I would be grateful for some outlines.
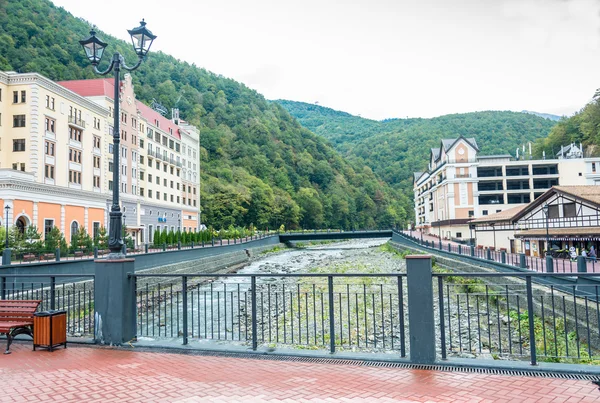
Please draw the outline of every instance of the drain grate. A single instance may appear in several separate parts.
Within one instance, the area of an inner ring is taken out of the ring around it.
[[[593,375],[577,373],[557,372],[538,369],[524,370],[515,370],[473,367],[450,365],[426,365],[396,362],[376,361],[355,359],[308,357],[291,356],[270,354],[255,354],[218,351],[197,350],[145,347],[136,346],[136,350],[145,352],[166,353],[173,353],[191,355],[223,357],[260,360],[295,362],[305,363],[358,366],[367,367],[377,367],[435,371],[449,372],[472,373],[490,375],[497,375],[564,379],[573,380],[585,380],[589,381],[600,382],[600,375]]]

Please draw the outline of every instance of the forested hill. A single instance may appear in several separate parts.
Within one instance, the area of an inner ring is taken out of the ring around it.
[[[277,102],[297,118],[304,127],[330,140],[335,147],[351,162],[368,165],[386,182],[405,192],[412,191],[412,172],[426,170],[430,149],[439,146],[441,138],[475,137],[481,150],[481,154],[514,154],[516,148],[527,142],[546,137],[556,122],[531,114],[503,111],[489,111],[447,115],[429,119],[418,118],[377,121],[362,118],[315,105],[284,100]]]
[[[132,74],[137,97],[147,103],[155,98],[169,110],[177,104],[182,118],[198,126],[201,132],[202,201],[203,223],[217,227],[254,224],[259,227],[326,227],[362,228],[400,224],[406,219],[407,197],[395,194],[388,185],[379,181],[370,169],[359,163],[349,164],[321,137],[304,128],[278,104],[267,102],[263,96],[239,83],[178,60],[162,52],[152,52],[140,69]],[[46,0],[0,0],[0,70],[40,73],[54,80],[82,79],[95,77],[77,40],[88,37],[89,24]],[[99,31],[98,36],[109,43],[108,54],[118,49],[131,63],[137,59],[129,44]]]
[[[560,151],[561,147],[574,143],[578,144],[581,143],[584,147],[586,157],[595,157],[600,156],[600,98],[597,90],[595,99],[586,105],[577,113],[571,117],[560,120],[556,126],[552,128],[547,138],[540,139],[535,143],[534,152],[536,156],[541,157],[544,150],[547,156],[554,155]]]

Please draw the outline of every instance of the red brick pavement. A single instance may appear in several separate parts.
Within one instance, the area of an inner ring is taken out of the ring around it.
[[[442,402],[446,401],[473,402],[585,402],[600,401],[600,393],[597,387],[588,381],[459,373],[318,363],[293,362],[117,350],[105,348],[72,347],[52,353],[44,351],[33,352],[28,344],[16,344],[12,355],[0,356],[0,402],[67,402],[74,401],[97,402],[156,402],[255,401],[325,401]]]

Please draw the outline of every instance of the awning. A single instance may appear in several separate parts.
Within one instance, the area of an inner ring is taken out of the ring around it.
[[[571,228],[549,228],[548,233],[550,238],[554,240],[600,240],[600,227],[573,227]],[[546,240],[546,228],[543,229],[533,229],[518,231],[515,233],[515,237],[533,240]]]

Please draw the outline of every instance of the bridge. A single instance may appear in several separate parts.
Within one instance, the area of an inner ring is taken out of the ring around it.
[[[279,240],[284,243],[291,241],[300,241],[323,240],[333,240],[356,239],[379,238],[392,238],[392,230],[363,230],[361,231],[352,231],[336,232],[326,231],[328,232],[317,231],[297,233],[285,233],[279,235]]]

